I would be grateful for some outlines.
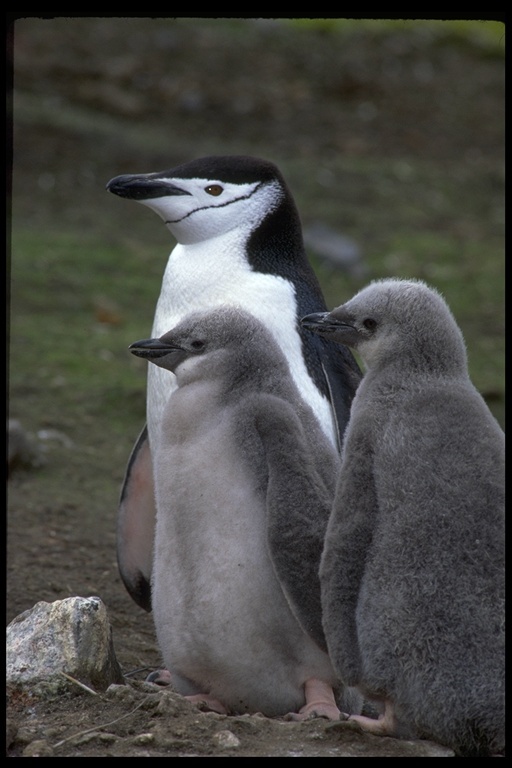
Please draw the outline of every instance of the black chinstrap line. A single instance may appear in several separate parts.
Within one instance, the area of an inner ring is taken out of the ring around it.
[[[258,191],[260,187],[264,186],[267,182],[261,182],[248,194],[226,202],[222,204],[218,205],[205,206],[197,208],[191,211],[181,218],[176,220],[165,220],[164,223],[167,224],[174,224],[179,223],[197,212],[205,210],[213,209],[213,208],[217,209],[225,207],[243,200],[248,200]]]

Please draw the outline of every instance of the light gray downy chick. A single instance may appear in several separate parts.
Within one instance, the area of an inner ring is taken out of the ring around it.
[[[195,701],[206,701],[215,711],[262,713],[272,717],[294,713],[293,720],[316,714],[338,720],[340,715],[332,689],[339,695],[339,683],[326,651],[321,622],[319,567],[325,531],[333,499],[340,456],[298,391],[283,353],[263,324],[247,312],[232,307],[191,314],[162,337],[133,343],[130,351],[175,374],[177,385],[163,411],[159,433],[153,444],[157,514],[151,589],[154,619],[161,652],[175,689]],[[343,700],[342,709],[356,705]]]

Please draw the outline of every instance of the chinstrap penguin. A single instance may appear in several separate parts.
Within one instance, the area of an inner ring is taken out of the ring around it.
[[[152,607],[159,645],[174,688],[194,701],[202,701],[217,712],[242,713],[248,712],[302,719],[314,715],[340,719],[333,688],[342,697],[326,648],[322,627],[318,568],[340,460],[339,455],[295,385],[285,358],[268,329],[250,313],[230,307],[191,314],[160,338],[138,341],[129,346],[132,353],[175,375],[177,384],[160,416],[158,447],[153,454],[157,512],[152,583]],[[347,690],[343,708],[361,705],[356,692]]]
[[[270,162],[246,156],[212,156],[198,159],[161,173],[121,175],[113,178],[106,188],[118,196],[140,202],[157,212],[177,241],[166,266],[151,335],[158,338],[190,312],[228,304],[242,307],[262,321],[284,352],[294,380],[303,398],[309,403],[324,431],[334,444],[341,441],[353,396],[360,379],[360,371],[349,350],[303,331],[299,321],[304,314],[326,309],[320,286],[305,254],[299,216],[292,196],[278,168]],[[118,559],[121,576],[132,598],[147,610],[151,610],[150,579],[155,516],[152,459],[164,407],[176,384],[173,376],[155,366],[149,366],[147,393],[147,427],[142,430],[128,462],[118,513]]]
[[[359,687],[365,696],[383,703],[380,719],[354,717],[363,727],[377,733],[429,739],[452,748],[458,756],[482,757],[505,754],[504,682],[504,433],[469,378],[465,345],[461,331],[442,296],[421,281],[392,279],[372,282],[349,301],[329,313],[313,314],[302,319],[304,328],[357,350],[367,368],[354,400],[344,442],[341,471],[327,531],[320,572],[324,630],[331,659],[343,682]]]

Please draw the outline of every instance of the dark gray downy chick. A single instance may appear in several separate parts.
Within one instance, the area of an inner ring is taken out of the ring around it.
[[[237,308],[220,308],[190,315],[160,338],[136,342],[130,346],[131,352],[176,375],[176,386],[163,410],[158,438],[153,448],[157,512],[152,583],[152,606],[159,645],[175,690],[195,701],[205,701],[215,711],[282,716],[293,713],[296,720],[315,714],[339,720],[340,714],[333,692],[342,693],[326,650],[321,621],[319,563],[339,465],[339,454],[321,428],[310,406],[305,403],[293,381],[286,359],[268,330],[251,315]],[[360,696],[338,699],[343,709],[360,710]]]
[[[303,317],[304,327],[358,351],[367,369],[355,398],[345,438],[341,471],[321,564],[321,582],[324,632],[335,669],[346,684],[358,686],[364,695],[383,703],[383,715],[377,720],[355,716],[362,726],[374,732],[434,740],[452,748],[457,755],[480,757],[505,752],[504,677],[504,433],[470,380],[463,336],[442,296],[419,281],[391,279],[373,282],[345,304],[330,312]]]

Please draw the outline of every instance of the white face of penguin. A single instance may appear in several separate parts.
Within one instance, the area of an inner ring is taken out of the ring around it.
[[[212,179],[196,178],[188,179],[159,177],[159,183],[181,190],[179,194],[171,194],[138,201],[158,213],[180,244],[192,244],[216,237],[232,230],[242,228],[246,232],[250,231],[272,210],[276,208],[283,196],[283,192],[277,180],[267,183],[256,182],[236,184]]]

